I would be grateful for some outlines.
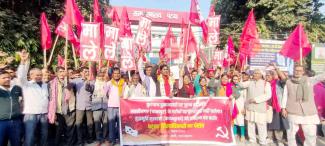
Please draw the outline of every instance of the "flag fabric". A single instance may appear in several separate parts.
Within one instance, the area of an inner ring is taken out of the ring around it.
[[[93,10],[94,18],[94,22],[103,22],[103,18],[102,18],[99,4],[98,0],[94,0]]]
[[[261,48],[260,41],[259,43],[259,38],[256,26],[256,25],[253,8],[249,13],[248,17],[246,21],[240,37],[240,53],[241,53],[247,56],[254,56]]]
[[[305,34],[303,26],[300,22],[300,24],[298,24],[294,30],[290,35],[289,37],[285,42],[280,53],[282,55],[292,59],[295,61],[299,61],[300,59],[300,47],[302,50],[302,57],[304,57],[308,55],[311,52],[312,48],[312,47],[309,41],[308,40],[306,33]]]
[[[121,21],[119,25],[120,26],[119,29],[120,27],[119,32],[119,36],[122,37],[132,37],[131,24],[129,19],[128,14],[126,7],[123,7],[121,18]]]
[[[111,14],[110,15],[111,21],[112,19],[113,26],[118,27],[120,22],[120,20],[117,12],[115,8],[113,8]]]
[[[160,49],[159,54],[160,57],[162,58],[166,58],[166,59],[170,58],[170,56],[172,52],[172,44],[173,46],[176,42],[176,38],[173,33],[172,30],[171,26],[169,24],[168,30],[166,34],[164,39],[162,40]],[[174,45],[173,48],[175,48]],[[168,52],[170,53],[167,53]]]
[[[223,64],[224,67],[227,67],[235,63],[236,59],[236,57],[234,47],[233,40],[231,36],[229,34],[227,42],[227,57],[224,59]]]
[[[78,32],[81,32],[81,24],[84,20],[84,19],[81,12],[80,11],[75,1],[76,0],[66,0],[65,9],[65,16],[67,19],[66,18],[66,23],[70,25],[76,25],[78,29]]]
[[[99,4],[98,0],[94,0],[93,10],[94,18],[94,22],[96,22],[100,23],[100,34],[101,40],[100,47],[103,51],[104,47],[104,29],[103,18],[102,18]]]
[[[227,44],[228,50],[228,55],[230,56],[234,56],[235,54],[234,45],[233,40],[231,36],[228,36]]]
[[[64,58],[60,55],[58,54],[57,58],[58,66],[63,67],[64,67],[65,62]]]
[[[51,47],[52,43],[51,32],[47,21],[46,16],[44,12],[42,12],[41,15],[41,46],[43,50],[49,50]]]
[[[80,42],[76,35],[73,31],[70,25],[69,26],[67,22],[66,15],[60,22],[56,29],[55,28],[55,33],[60,36],[67,39],[77,48],[79,48]],[[68,37],[67,35],[66,33],[68,33]],[[65,37],[67,36],[68,38]]]
[[[191,0],[190,16],[189,17],[190,22],[196,25],[202,26],[201,27],[202,31],[203,41],[205,43],[207,43],[208,33],[208,28],[206,22],[203,17],[201,11],[200,13],[200,8],[197,0]]]
[[[210,5],[210,9],[209,7],[210,11],[209,9],[209,15],[207,16],[211,17],[215,16],[215,8],[216,0],[212,0],[211,4]]]

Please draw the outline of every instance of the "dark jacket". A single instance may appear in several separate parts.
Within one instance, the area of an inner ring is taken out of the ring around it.
[[[10,120],[16,118],[18,118],[21,114],[20,104],[19,101],[19,97],[22,96],[22,89],[18,86],[13,86],[13,88],[9,91],[0,88],[0,120]]]

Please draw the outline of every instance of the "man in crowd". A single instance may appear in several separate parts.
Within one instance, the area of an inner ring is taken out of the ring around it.
[[[112,79],[108,82],[107,83],[105,87],[106,93],[107,96],[108,94],[108,116],[109,136],[109,142],[113,145],[117,143],[119,143],[119,120],[120,120],[119,116],[120,98],[122,98],[123,94],[126,84],[124,80],[124,79],[121,78],[121,73],[119,68],[114,67],[112,71]]]
[[[21,146],[22,123],[21,118],[21,112],[19,99],[22,95],[22,89],[18,86],[14,85],[13,87],[10,83],[11,79],[10,73],[6,72],[5,70],[1,69],[0,72],[0,145],[4,145],[8,143],[8,138],[11,146]]]
[[[139,82],[140,78],[139,74],[137,73],[133,73],[132,75],[132,79],[128,85],[125,89],[123,98],[141,97],[145,97],[146,95],[146,90],[144,86]]]
[[[93,119],[93,113],[91,109],[91,95],[92,97],[91,89],[87,89],[88,85],[86,84],[91,84],[90,79],[89,73],[89,69],[85,67],[80,68],[81,74],[81,78],[77,78],[71,81],[75,89],[76,93],[76,118],[77,138],[77,143],[78,145],[82,145],[84,143],[83,139],[83,121],[85,114],[86,116],[87,134],[87,140],[86,138],[87,143],[91,143],[93,139],[92,134],[93,136],[93,122],[92,117]]]
[[[73,89],[68,89],[68,87],[65,83],[65,78],[67,74],[65,71],[65,68],[61,67],[57,67],[56,76],[53,80],[49,82],[49,92],[50,96],[49,113],[49,121],[52,125],[54,122],[56,127],[55,140],[55,145],[59,145],[64,143],[70,146],[74,144],[75,140],[74,141],[75,121],[76,121],[75,116],[76,115],[75,108],[75,95],[73,91]]]
[[[36,68],[31,69],[29,73],[30,81],[27,80],[27,76],[29,65],[27,62],[29,61],[29,54],[25,52],[20,53],[21,62],[18,68],[17,74],[18,80],[18,85],[22,87],[23,91],[24,109],[23,108],[25,132],[24,146],[33,146],[34,144],[35,134],[36,130],[40,130],[40,146],[47,146],[48,124],[48,119],[47,117],[49,100],[48,99],[49,95],[48,90],[48,84],[42,82],[42,72],[40,69]],[[36,129],[39,124],[40,129]]]
[[[267,136],[267,113],[266,101],[270,99],[271,97],[271,87],[269,83],[262,79],[262,71],[257,69],[256,71],[255,69],[253,76],[253,80],[240,83],[242,87],[247,89],[246,110],[246,115],[245,119],[248,121],[247,125],[249,141],[252,143],[256,143],[256,134],[255,127],[257,126],[258,133],[259,137],[259,142],[262,146],[267,144],[266,140]]]
[[[304,145],[309,146],[316,146],[316,124],[319,124],[320,122],[315,104],[313,89],[314,84],[320,81],[325,79],[325,75],[324,73],[320,75],[310,78],[304,76],[305,70],[303,66],[294,66],[294,74],[292,78],[286,82],[286,85],[284,93],[283,102],[286,106],[282,110],[282,115],[286,118],[288,118],[289,124],[289,129],[287,130],[288,144],[290,146],[297,146],[296,139],[296,134],[299,128],[299,125],[301,125],[305,138]]]
[[[142,81],[144,86],[145,86],[147,92],[147,96],[151,97],[155,97],[156,95],[156,84],[155,80],[154,80],[152,75],[155,74],[152,70],[153,69],[152,66],[148,65],[145,66],[145,71],[144,73],[143,64],[143,60],[141,57],[138,62],[139,75]]]

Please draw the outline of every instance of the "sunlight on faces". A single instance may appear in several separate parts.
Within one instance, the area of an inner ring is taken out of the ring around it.
[[[223,75],[225,76],[222,76],[221,81],[222,84],[224,84],[228,83],[228,79],[227,75]]]
[[[192,79],[195,79],[196,75],[197,77],[198,72],[197,71],[193,71],[191,74]]]
[[[138,74],[134,74],[132,77],[132,81],[134,84],[138,84],[140,79],[139,75]]]
[[[235,82],[235,84],[239,83],[239,78],[236,76],[234,76],[232,80],[234,84]]]
[[[169,70],[167,66],[166,66],[162,68],[162,75],[167,76],[169,75]]]
[[[183,79],[183,83],[186,85],[188,85],[190,82],[190,77],[188,75],[184,75]]]
[[[200,85],[202,86],[206,86],[207,84],[207,80],[204,78],[200,78]]]
[[[41,70],[37,68],[34,68],[30,70],[30,79],[36,82],[41,82],[43,77],[42,75],[42,71]]]
[[[113,70],[112,78],[115,80],[119,80],[121,77],[120,71],[118,70]]]
[[[262,78],[262,74],[261,70],[257,69],[255,71],[254,69],[253,78],[254,80],[258,80]]]
[[[152,71],[152,67],[150,66],[151,67],[146,67],[145,72],[145,73],[147,76],[151,76]]]
[[[11,77],[9,73],[4,73],[0,74],[0,85],[6,87],[10,87],[10,85]]]
[[[295,78],[299,78],[303,76],[305,72],[303,67],[301,66],[296,66],[294,69],[294,76]]]

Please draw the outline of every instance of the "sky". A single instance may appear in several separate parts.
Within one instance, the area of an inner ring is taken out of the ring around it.
[[[144,8],[154,8],[166,10],[180,11],[189,12],[191,0],[110,0],[110,4],[113,6],[126,6]],[[207,18],[208,14],[211,0],[198,0],[199,5],[202,12],[203,17]]]

